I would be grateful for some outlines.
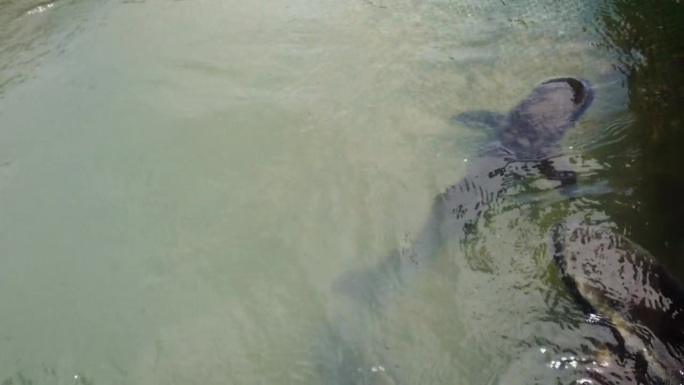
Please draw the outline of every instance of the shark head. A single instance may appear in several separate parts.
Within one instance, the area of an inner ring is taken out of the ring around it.
[[[550,79],[536,86],[529,95],[510,111],[505,125],[498,133],[498,139],[502,146],[519,157],[542,158],[550,154],[563,137],[566,131],[573,126],[586,111],[592,103],[594,95],[589,82],[578,78],[566,77]]]

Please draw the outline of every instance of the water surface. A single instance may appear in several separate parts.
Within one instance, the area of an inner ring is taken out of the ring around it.
[[[7,42],[0,51],[0,242],[3,246],[0,274],[1,331],[0,378],[16,383],[151,384],[331,384],[318,367],[334,349],[325,332],[344,328],[345,343],[372,352],[369,366],[383,366],[400,384],[548,383],[558,377],[573,379],[576,374],[557,369],[570,352],[581,352],[602,331],[588,328],[550,269],[545,249],[545,227],[569,209],[566,201],[544,185],[538,203],[518,204],[491,219],[469,251],[458,245],[446,245],[443,254],[380,311],[332,293],[330,284],[344,272],[371,266],[416,234],[425,219],[433,197],[461,178],[486,135],[452,123],[451,115],[471,109],[508,110],[540,81],[554,76],[581,76],[595,83],[597,99],[565,144],[589,186],[598,181],[596,171],[608,167],[584,153],[620,139],[622,130],[631,123],[622,76],[612,68],[615,53],[595,45],[601,38],[597,15],[608,11],[598,2],[531,1],[516,5],[501,1],[271,1],[168,0],[79,2],[60,0],[53,3],[0,2],[0,38]],[[602,217],[590,197],[575,203]]]

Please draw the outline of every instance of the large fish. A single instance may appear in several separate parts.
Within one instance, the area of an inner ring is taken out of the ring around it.
[[[394,251],[377,265],[366,270],[352,272],[343,276],[333,284],[333,289],[370,302],[375,305],[381,305],[402,285],[418,272],[417,267],[436,255],[445,241],[463,243],[475,236],[479,218],[493,215],[503,210],[503,200],[509,190],[515,190],[522,180],[528,180],[532,177],[543,178],[558,181],[560,187],[572,187],[575,183],[575,172],[556,170],[553,157],[560,155],[558,145],[566,131],[574,125],[592,103],[593,91],[587,81],[570,77],[549,79],[538,85],[506,115],[485,111],[473,111],[457,115],[456,120],[466,125],[490,128],[494,140],[482,150],[478,156],[468,160],[469,167],[465,178],[436,197],[426,223],[407,249]]]
[[[435,257],[446,242],[457,242],[465,246],[478,237],[478,223],[482,217],[486,220],[506,210],[512,203],[505,198],[524,192],[525,183],[520,182],[535,178],[552,179],[563,189],[570,188],[575,184],[575,172],[557,170],[555,156],[560,155],[558,145],[566,131],[574,125],[592,103],[594,93],[586,80],[572,78],[554,78],[537,85],[529,94],[505,115],[484,111],[473,111],[460,114],[455,119],[465,125],[489,128],[493,140],[476,156],[468,160],[467,176],[435,198],[427,221],[408,248],[394,251],[371,268],[346,274],[332,284],[334,291],[345,293],[361,301],[355,302],[375,308],[393,303],[398,291],[420,271],[419,267]],[[341,312],[332,316],[315,348],[319,363],[319,372],[328,384],[346,385],[397,384],[393,366],[386,367],[381,358],[386,347],[374,346],[364,334],[363,310],[358,313]],[[463,253],[468,260],[468,253]]]
[[[649,252],[630,240],[605,227],[573,224],[563,224],[552,227],[554,260],[560,271],[562,279],[576,301],[590,318],[611,330],[618,344],[609,349],[617,360],[591,374],[602,384],[653,383],[684,384],[684,292],[680,286],[652,256]],[[619,360],[636,363],[635,365],[620,367]],[[633,356],[633,361],[624,359]]]

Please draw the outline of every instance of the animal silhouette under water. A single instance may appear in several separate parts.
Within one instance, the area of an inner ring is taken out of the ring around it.
[[[470,159],[466,176],[458,183],[448,188],[434,199],[427,221],[408,249],[394,251],[377,265],[367,270],[352,272],[343,276],[333,284],[333,289],[378,305],[388,300],[390,294],[416,274],[417,268],[436,254],[445,241],[457,241],[466,242],[468,238],[476,236],[478,221],[483,217],[494,215],[504,209],[504,198],[527,178],[542,178],[557,181],[560,188],[571,188],[576,182],[575,172],[557,170],[552,159],[560,154],[559,143],[568,129],[573,127],[591,105],[594,95],[589,83],[585,80],[568,77],[547,80],[536,86],[528,96],[520,102],[505,115],[487,111],[469,111],[456,116],[457,121],[469,126],[484,127],[490,129],[493,139],[476,157]]]
[[[531,179],[548,179],[554,181],[560,189],[572,188],[576,181],[575,172],[558,170],[554,158],[560,155],[559,143],[568,129],[572,128],[591,105],[594,95],[588,82],[581,79],[567,77],[551,79],[539,84],[506,115],[485,111],[469,111],[456,116],[457,121],[468,126],[485,127],[490,131],[492,139],[474,158],[469,159],[467,172],[464,178],[435,197],[426,223],[407,249],[395,250],[377,264],[368,269],[347,273],[333,283],[333,291],[348,295],[373,308],[382,306],[396,298],[398,290],[418,274],[420,267],[435,257],[444,243],[455,241],[465,243],[478,235],[478,222],[483,218],[487,220],[506,209],[506,199],[524,190],[525,182]],[[378,367],[376,356],[348,323],[355,323],[354,316],[350,314],[351,320],[333,317],[327,325],[318,346],[321,376],[326,379],[326,383],[350,385],[375,384],[396,384],[391,368]]]

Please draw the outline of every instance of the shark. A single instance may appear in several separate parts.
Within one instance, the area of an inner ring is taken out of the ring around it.
[[[396,301],[400,291],[419,275],[422,267],[435,260],[446,243],[457,242],[463,245],[478,237],[479,222],[505,210],[512,195],[519,193],[527,181],[539,179],[549,180],[565,194],[570,194],[578,182],[576,174],[573,170],[565,170],[557,159],[563,154],[560,143],[567,131],[577,124],[591,105],[595,95],[591,85],[586,79],[573,77],[557,77],[540,82],[506,113],[478,110],[462,112],[452,119],[463,126],[487,130],[490,140],[468,161],[465,176],[435,197],[423,226],[406,247],[393,250],[378,262],[367,268],[347,272],[332,283],[332,291],[344,298],[351,298],[375,311]],[[321,377],[328,383],[344,385],[397,384],[391,368],[380,364],[375,353],[367,349],[366,343],[350,325],[359,323],[359,315],[344,315],[330,318],[316,347]]]
[[[537,85],[506,114],[483,110],[467,111],[455,116],[454,120],[470,127],[483,128],[488,131],[492,140],[483,147],[476,156],[468,160],[468,166],[465,177],[434,198],[427,220],[420,231],[412,240],[409,247],[394,250],[376,265],[364,270],[348,272],[334,282],[332,286],[333,290],[378,306],[389,300],[392,294],[412,279],[421,267],[433,259],[444,244],[456,240],[466,242],[477,235],[478,220],[498,211],[512,189],[527,179],[540,178],[555,181],[567,194],[576,184],[576,174],[571,170],[560,170],[553,160],[561,154],[559,144],[567,131],[575,125],[591,105],[595,95],[588,80],[572,77],[559,77],[546,80]]]

